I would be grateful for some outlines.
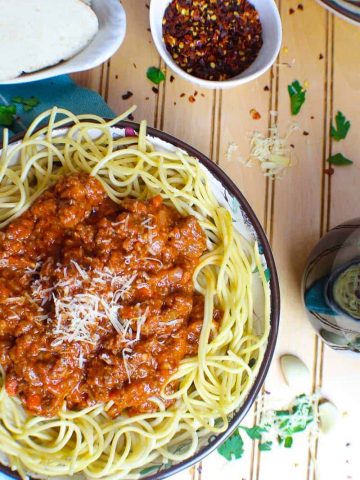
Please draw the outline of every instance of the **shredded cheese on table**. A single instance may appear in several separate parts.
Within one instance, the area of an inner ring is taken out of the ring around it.
[[[289,125],[286,136],[281,137],[277,126],[269,128],[269,135],[265,136],[259,132],[256,131],[252,133],[250,141],[250,150],[249,163],[254,160],[258,162],[265,176],[267,176],[273,179],[278,178],[283,174],[286,168],[292,166],[292,157],[291,148],[288,144],[289,137],[294,131],[299,130],[298,124],[293,123]]]

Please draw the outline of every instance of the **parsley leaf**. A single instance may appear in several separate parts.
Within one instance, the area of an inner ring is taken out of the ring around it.
[[[295,80],[292,84],[288,85],[288,91],[290,96],[291,106],[291,111],[292,115],[297,115],[300,111],[302,106],[305,101],[306,97],[306,91],[302,86],[298,80]]]
[[[9,127],[12,125],[16,111],[16,106],[14,105],[0,105],[0,126]]]
[[[284,447],[287,448],[291,448],[291,447],[293,443],[293,439],[290,435],[289,437],[286,437],[285,440]]]
[[[15,103],[21,104],[24,106],[24,110],[27,112],[30,111],[40,103],[40,100],[35,97],[25,98],[20,96],[16,96],[12,98],[12,102]]]
[[[340,153],[336,153],[338,154],[333,155],[328,158],[328,162],[332,165],[339,166],[345,166],[353,164],[353,161],[350,160],[344,156]]]
[[[338,111],[336,117],[335,116],[336,128],[332,123],[331,127],[330,134],[332,138],[336,141],[341,141],[339,140],[345,139],[349,131],[351,124],[346,118],[343,114],[342,112]]]
[[[239,459],[243,456],[244,450],[244,443],[242,438],[238,431],[235,431],[218,449],[218,453],[230,461],[235,459]]]
[[[155,472],[159,470],[160,466],[161,465],[156,465],[152,466],[145,468],[139,472],[141,476],[142,475],[146,475],[146,474]]]
[[[165,80],[165,76],[164,74],[159,68],[155,67],[151,67],[147,69],[147,74],[146,74],[148,79],[155,84],[158,85],[163,81]]]
[[[260,443],[259,444],[259,450],[262,451],[270,451],[272,447],[273,442],[271,441],[266,441],[268,442]]]
[[[267,282],[269,282],[271,277],[271,273],[269,268],[267,268],[264,272],[265,278]]]
[[[252,440],[258,439],[259,441],[261,438],[263,433],[267,431],[267,429],[259,426],[254,425],[256,426],[251,427],[251,428],[240,426],[241,430],[242,428]]]

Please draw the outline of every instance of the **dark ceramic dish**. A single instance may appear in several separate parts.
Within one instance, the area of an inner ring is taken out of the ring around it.
[[[230,421],[228,429],[210,440],[208,444],[187,460],[154,474],[141,476],[141,479],[152,480],[160,480],[174,475],[200,461],[225,441],[236,429],[254,402],[265,380],[274,352],[278,333],[280,306],[280,296],[277,272],[269,243],[257,217],[245,198],[233,182],[214,162],[198,151],[185,143],[168,134],[152,128],[148,128],[148,134],[184,150],[201,162],[239,203],[249,223],[253,228],[263,248],[263,252],[270,272],[271,310],[271,327],[267,345],[263,360],[258,373],[246,399]],[[118,124],[118,128],[131,128],[138,132],[139,124],[125,121]],[[0,471],[13,478],[20,478],[17,474],[1,464]],[[12,138],[12,143],[23,139],[23,133]]]

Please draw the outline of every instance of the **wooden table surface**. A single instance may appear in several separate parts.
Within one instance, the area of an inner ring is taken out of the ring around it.
[[[273,69],[248,85],[225,91],[204,90],[182,80],[167,69],[166,80],[156,92],[146,76],[148,66],[164,67],[153,44],[149,30],[149,10],[144,0],[123,0],[128,22],[126,41],[111,60],[97,69],[74,76],[79,83],[99,91],[116,113],[121,113],[134,103],[139,107],[134,115],[136,121],[146,118],[149,124],[177,136],[206,154],[233,179],[247,198],[261,221],[271,242],[280,277],[282,300],[281,326],[276,352],[265,386],[274,396],[286,395],[286,388],[280,372],[278,358],[283,353],[295,353],[304,360],[312,372],[314,388],[321,387],[323,393],[337,405],[343,416],[334,435],[320,437],[317,448],[317,461],[319,476],[315,478],[315,471],[305,439],[296,439],[293,449],[259,453],[256,445],[248,444],[243,459],[228,464],[216,452],[195,468],[176,476],[177,480],[203,479],[244,480],[310,480],[317,478],[328,480],[360,479],[359,402],[360,397],[359,376],[360,358],[349,357],[331,350],[318,340],[306,318],[301,301],[300,284],[305,262],[310,250],[326,230],[346,220],[359,216],[360,160],[360,29],[332,16],[313,0],[302,0],[302,7],[294,0],[278,0],[283,23],[284,40],[279,59]],[[302,130],[293,137],[297,162],[280,181],[267,181],[257,167],[247,168],[237,158],[227,159],[228,144],[235,142],[239,147],[239,154],[246,158],[248,151],[248,134],[255,130],[266,131],[272,120],[270,111],[278,111],[278,125],[283,132],[291,119],[287,85],[296,79],[308,85],[307,99],[297,119]],[[340,109],[352,122],[350,133],[341,144],[334,143],[329,136],[329,126],[334,115]],[[351,167],[337,167],[332,177],[325,173],[327,156],[340,151],[355,162]],[[260,120],[253,120],[249,112],[254,108],[261,114]],[[254,408],[245,419],[249,425],[254,420]],[[129,91],[134,95],[126,101],[121,97]],[[194,104],[188,97],[198,92]]]

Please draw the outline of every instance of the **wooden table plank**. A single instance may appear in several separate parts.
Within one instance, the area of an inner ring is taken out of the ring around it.
[[[160,120],[159,126],[167,132],[185,141],[205,154],[211,156],[212,152],[212,146],[215,117],[216,97],[215,92],[199,88],[197,85],[185,81],[173,72],[168,70],[167,74],[166,91],[163,108],[163,114]],[[200,118],[198,113],[201,112]]]
[[[329,142],[329,154],[334,154],[340,152],[355,162],[353,166],[341,168],[335,168],[335,173],[331,177],[331,183],[329,204],[330,210],[330,228],[352,218],[360,217],[358,197],[359,191],[360,165],[359,161],[360,141],[358,130],[360,123],[360,49],[350,47],[360,44],[360,29],[350,25],[341,20],[335,19],[334,26],[333,90],[331,97],[333,116],[340,109],[351,122],[352,126],[346,139],[340,142]],[[360,396],[360,388],[359,381],[354,375],[359,368],[359,356],[342,354],[325,347],[324,351],[322,369],[322,388],[324,395],[333,401],[338,407],[343,416],[334,436],[320,438],[318,452],[318,467],[321,478],[335,478],[341,480],[350,478],[357,479],[360,471],[360,459],[357,454],[360,450],[360,440],[358,435],[354,435],[354,425],[360,425],[360,416],[358,406],[358,400]],[[331,128],[329,122],[327,129]]]
[[[111,59],[110,65],[105,74],[107,85],[105,96],[111,108],[117,113],[121,113],[134,104],[139,106],[133,116],[136,121],[146,119],[150,126],[155,126],[158,104],[161,93],[157,94],[152,90],[156,87],[146,78],[147,69],[151,66],[160,66],[159,56],[153,44],[151,34],[149,30],[149,11],[144,0],[122,0],[127,16],[127,31],[124,43]],[[134,95],[126,101],[121,97],[130,92]]]
[[[318,241],[321,221],[321,192],[323,152],[323,117],[325,97],[325,68],[324,61],[319,59],[319,55],[324,52],[326,39],[326,13],[311,0],[303,2],[303,10],[297,9],[297,3],[281,2],[281,13],[283,21],[283,47],[280,55],[278,99],[278,123],[280,131],[284,134],[290,121],[297,121],[301,130],[293,136],[291,143],[295,145],[296,164],[286,172],[284,178],[275,183],[273,192],[274,198],[274,206],[271,217],[272,246],[280,278],[282,304],[281,323],[276,355],[266,382],[266,388],[273,394],[268,398],[271,403],[272,396],[286,398],[286,389],[280,370],[278,359],[281,354],[292,353],[303,359],[311,371],[315,366],[315,337],[312,328],[308,322],[301,302],[300,285],[306,257],[313,245]],[[278,480],[307,478],[308,470],[308,447],[305,439],[294,438],[295,444],[291,450],[285,452],[281,449],[275,450],[270,454],[263,452],[257,479],[266,479],[269,472],[274,472],[274,464],[281,465],[276,474]],[[302,85],[308,84],[307,100],[298,116],[292,117],[290,113],[290,103],[287,86],[295,80],[299,80]]]

